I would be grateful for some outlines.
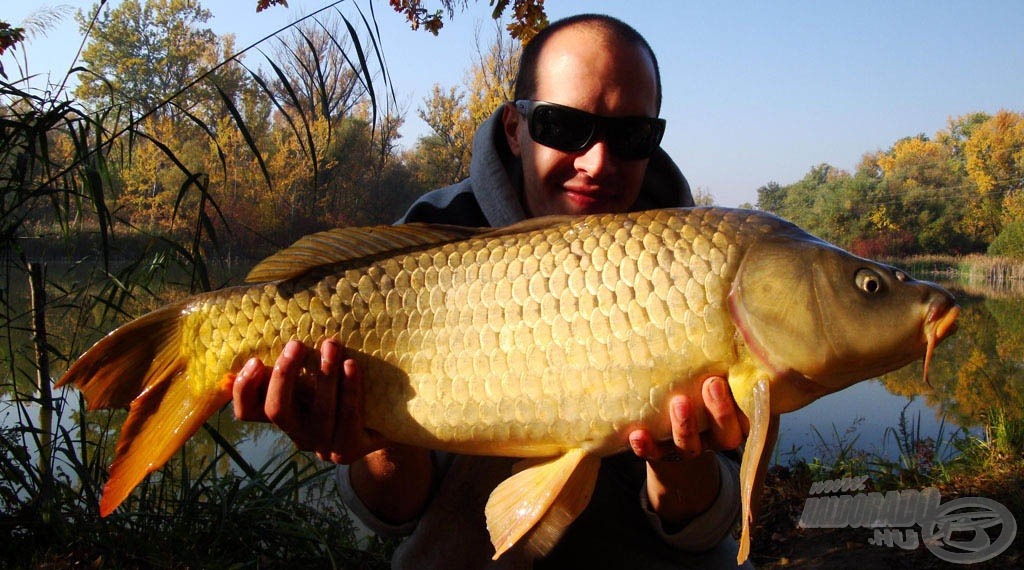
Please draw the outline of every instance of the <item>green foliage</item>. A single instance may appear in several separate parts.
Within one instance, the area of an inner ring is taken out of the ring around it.
[[[772,181],[767,184],[757,189],[757,207],[765,212],[777,213],[781,212],[785,198],[787,192],[776,182]]]
[[[820,237],[868,257],[926,254],[961,254],[984,251],[995,241],[1004,224],[1009,228],[1024,210],[1020,189],[1024,175],[1024,121],[1018,113],[1001,111],[995,115],[973,113],[950,120],[948,127],[930,138],[922,134],[897,140],[888,150],[865,154],[853,175],[824,164],[813,167],[801,181],[783,186],[773,183],[758,188],[758,207],[790,219]],[[999,240],[999,251],[1011,250],[1019,240],[1013,230]]]
[[[158,108],[169,111],[173,108],[162,106],[166,98],[188,84],[217,59],[220,40],[209,28],[202,27],[213,15],[198,3],[187,0],[125,0],[113,8],[94,5],[88,14],[79,11],[77,18],[81,32],[91,38],[81,55],[91,73],[82,76],[75,94],[82,101],[95,108],[107,105],[124,108],[133,118]],[[184,92],[179,104],[190,111],[201,101],[213,100],[209,93],[197,87]]]
[[[1001,231],[991,243],[988,248],[989,255],[1006,257],[1019,260],[1024,260],[1024,219],[1005,225]]]

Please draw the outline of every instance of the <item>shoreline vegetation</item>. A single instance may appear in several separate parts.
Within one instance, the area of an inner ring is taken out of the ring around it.
[[[899,568],[945,568],[954,566],[938,558],[919,542],[905,548],[868,542],[887,528],[851,527],[828,528],[827,524],[799,526],[811,499],[824,481],[863,480],[863,489],[852,491],[835,490],[822,494],[834,496],[876,492],[938,490],[942,505],[956,499],[981,497],[995,501],[1006,507],[1017,521],[1017,533],[1009,548],[991,560],[973,564],[971,568],[1004,568],[1012,566],[1024,557],[1021,524],[1024,512],[1024,421],[996,410],[988,418],[983,435],[974,435],[958,430],[946,436],[941,429],[937,437],[922,436],[917,426],[901,413],[897,426],[886,429],[899,451],[898,458],[890,459],[862,451],[855,446],[856,432],[827,439],[819,435],[819,457],[773,465],[766,478],[761,512],[757,520],[752,559],[757,567],[763,569],[796,568],[872,568],[885,566]],[[910,530],[920,534],[923,528],[916,522],[898,528],[908,536]],[[972,531],[954,534],[956,540],[967,541],[974,537]]]
[[[915,278],[928,279],[948,284],[967,294],[983,294],[987,296],[1020,295],[1024,292],[1024,260],[979,254],[961,256],[931,255],[914,256],[906,259],[888,260],[888,263],[902,268]]]

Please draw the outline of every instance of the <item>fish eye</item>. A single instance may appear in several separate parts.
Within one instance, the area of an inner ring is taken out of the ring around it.
[[[855,280],[857,287],[866,293],[871,294],[875,294],[880,293],[883,289],[883,281],[880,275],[872,269],[863,268],[858,271],[856,275]]]

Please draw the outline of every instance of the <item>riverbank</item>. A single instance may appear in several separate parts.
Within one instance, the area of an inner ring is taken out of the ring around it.
[[[963,256],[925,255],[887,261],[893,265],[903,268],[915,277],[933,280],[956,285],[960,289],[969,294],[979,293],[987,296],[1000,295],[1021,295],[1024,291],[1024,261],[1015,259],[977,254]]]
[[[1024,561],[1024,435],[1024,422],[997,418],[985,437],[968,436],[953,442],[960,452],[948,461],[936,465],[923,462],[908,466],[855,454],[845,454],[846,461],[829,466],[812,461],[772,467],[766,479],[761,512],[757,520],[752,559],[757,567],[763,569],[802,568],[854,569],[871,568],[963,568],[935,554],[920,541],[922,526],[918,523],[896,528],[823,528],[830,522],[827,516],[817,518],[804,512],[820,497],[890,492],[913,493],[931,487],[937,489],[943,506],[956,499],[981,498],[991,500],[1006,508],[1015,520],[1016,531],[1009,547],[987,560],[971,563],[970,568],[999,568],[1016,567]],[[857,483],[856,476],[865,477],[863,487],[829,492],[814,487],[816,482],[844,479]],[[977,538],[973,530],[952,534],[952,540],[964,543]],[[986,531],[993,544],[1009,526],[996,525]],[[925,456],[933,441],[908,442]],[[947,538],[939,547],[941,552],[966,552],[951,546]],[[979,551],[971,560],[979,560],[984,553],[984,546]]]

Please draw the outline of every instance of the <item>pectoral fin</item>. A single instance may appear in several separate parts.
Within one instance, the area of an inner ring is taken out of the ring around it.
[[[495,551],[494,560],[526,537],[526,548],[537,555],[544,555],[553,547],[569,524],[576,519],[589,502],[595,485],[601,458],[587,454],[583,449],[575,449],[558,458],[526,459],[516,463],[513,469],[514,474],[496,487],[490,496],[485,509],[487,525]]]
[[[741,564],[749,557],[751,535],[750,531],[753,519],[760,507],[760,493],[778,434],[779,416],[771,414],[769,384],[765,378],[754,384],[751,405],[747,411],[750,422],[750,430],[745,446],[740,471],[740,478],[742,501],[742,530],[736,564]]]

